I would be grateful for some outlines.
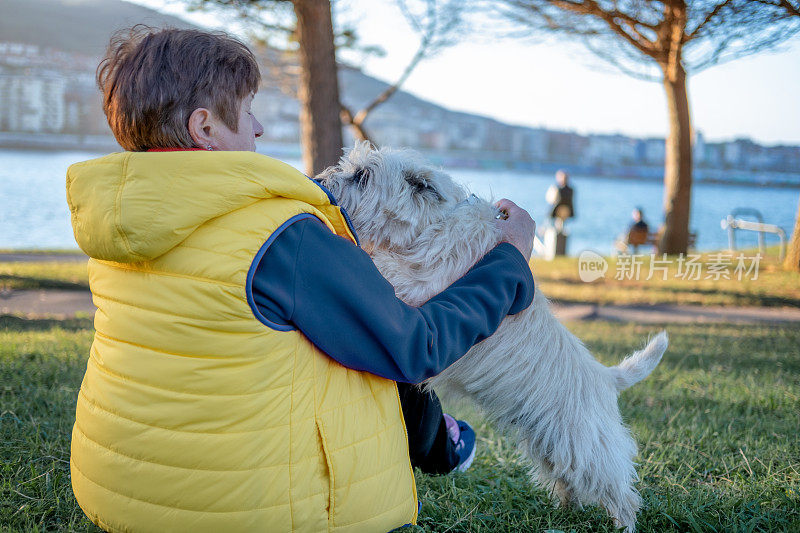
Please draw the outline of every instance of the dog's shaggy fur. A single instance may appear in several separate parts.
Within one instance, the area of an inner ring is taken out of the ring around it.
[[[635,441],[623,423],[617,404],[618,393],[644,378],[656,367],[668,345],[665,331],[655,336],[643,350],[636,352],[614,367],[606,367],[597,362],[583,344],[553,317],[546,298],[537,287],[531,307],[505,319],[495,334],[477,345],[430,382],[429,386],[473,398],[501,428],[515,432],[521,445],[534,464],[534,476],[565,505],[599,504],[605,508],[617,524],[633,531],[640,498],[633,485],[637,478],[633,460],[637,452]],[[420,305],[449,286],[498,243],[497,209],[488,202],[472,197],[443,172],[427,167],[413,152],[371,148],[368,143],[359,143],[342,158],[339,164],[324,171],[318,178],[336,197],[349,214],[362,243],[383,275],[393,284],[399,297],[411,305]]]

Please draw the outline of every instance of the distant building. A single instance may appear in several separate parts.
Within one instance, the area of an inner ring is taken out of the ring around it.
[[[419,139],[419,147],[425,149],[437,150],[438,151],[446,150],[448,145],[448,139],[444,132],[437,128],[432,128],[420,132]]]
[[[486,143],[487,133],[487,121],[481,117],[474,116],[461,113],[453,113],[451,117],[441,126],[445,128],[448,139],[448,148],[456,150],[469,150],[474,151],[483,149]]]
[[[0,42],[0,57],[3,64],[9,67],[26,67],[35,66],[40,60],[39,47],[34,45],[10,42]]]
[[[28,133],[60,133],[79,132],[88,133],[109,132],[104,119],[100,128],[96,117],[102,113],[99,94],[94,84],[93,67],[95,62],[81,55],[65,53],[57,50],[43,50],[34,45],[2,42],[0,46],[0,131]]]
[[[510,150],[512,157],[525,161],[542,161],[546,159],[547,155],[548,139],[546,131],[539,129],[534,129],[522,127],[514,127],[512,131]]]
[[[616,134],[614,135],[588,135],[588,145],[584,153],[584,157],[587,163],[595,164],[612,165],[616,166],[635,162],[636,158],[637,144],[635,140],[621,135]]]
[[[374,109],[366,119],[365,130],[377,144],[453,153],[456,160],[476,164],[483,159],[498,164],[536,163],[541,168],[556,165],[572,165],[592,173],[610,168],[618,175],[642,175],[657,173],[655,167],[664,165],[666,144],[663,138],[637,139],[617,134],[588,135],[505,124],[490,118],[446,109],[399,90],[394,96]],[[0,42],[0,132],[36,134],[110,135],[102,107],[101,96],[95,84],[95,70],[99,58],[26,44]],[[296,86],[298,69],[292,57],[269,50],[257,49],[264,79],[253,103],[253,112],[264,125],[264,141],[295,143],[300,142],[299,101],[291,93]],[[800,174],[800,146],[762,146],[748,139],[710,143],[697,131],[693,140],[694,165],[707,174],[736,174],[730,170],[744,170],[752,172]],[[341,97],[355,113],[388,87],[386,83],[368,76],[354,66],[340,65],[339,73]],[[343,127],[344,142],[351,146],[354,137],[350,128]],[[617,172],[623,167],[629,167],[627,172]]]
[[[17,73],[1,72],[0,77],[0,121],[0,131],[35,133],[57,133],[63,131],[66,121],[65,94],[66,82],[64,78],[46,72],[30,73]]]
[[[709,168],[722,168],[724,159],[724,143],[707,143],[705,147],[705,158],[702,165]]]
[[[547,152],[549,161],[564,163],[580,163],[585,160],[584,153],[588,145],[588,138],[571,132],[565,132],[549,131],[548,134]]]
[[[702,166],[706,163],[707,157],[707,149],[704,137],[701,132],[697,131],[694,136],[693,149],[693,160],[694,164],[698,166]]]
[[[368,132],[379,144],[396,147],[420,147],[420,133],[414,121],[409,119],[401,110],[387,106],[380,106],[367,119],[364,125]]]
[[[666,147],[664,138],[652,138],[640,140],[636,146],[636,160],[647,165],[663,165],[665,160],[665,151]]]
[[[770,159],[770,168],[777,171],[786,172],[792,172],[796,173],[800,172],[800,146],[788,146],[780,145],[767,148]]]
[[[724,143],[722,150],[723,154],[723,163],[728,167],[739,167],[743,161],[743,157],[741,139],[732,142]]]

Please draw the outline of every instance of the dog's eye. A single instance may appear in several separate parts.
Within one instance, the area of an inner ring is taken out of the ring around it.
[[[352,179],[358,187],[363,188],[366,184],[366,183],[370,176],[370,171],[366,168],[360,168],[353,174]]]

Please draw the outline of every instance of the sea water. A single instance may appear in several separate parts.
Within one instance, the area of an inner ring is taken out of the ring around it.
[[[104,154],[71,151],[47,152],[16,150],[0,150],[0,249],[75,249],[65,191],[65,175],[69,164],[100,156]],[[575,206],[576,218],[568,222],[568,253],[575,255],[586,249],[605,254],[611,253],[616,236],[625,232],[631,221],[631,212],[636,205],[643,209],[646,220],[654,230],[663,219],[663,186],[660,182],[600,177],[572,177],[571,184],[575,191]],[[692,192],[690,229],[698,234],[697,249],[705,251],[727,248],[727,233],[719,224],[733,209],[743,207],[754,208],[761,212],[766,222],[782,227],[788,234],[792,231],[800,194],[799,190],[696,183]],[[548,222],[549,208],[545,201],[545,192],[554,181],[553,176],[515,171],[459,169],[446,169],[473,192],[488,199],[509,198],[530,212],[541,231]],[[757,245],[756,234],[748,232],[738,232],[737,245],[752,248]],[[302,169],[300,160],[286,160],[289,164]],[[767,245],[777,243],[777,237],[769,235]]]

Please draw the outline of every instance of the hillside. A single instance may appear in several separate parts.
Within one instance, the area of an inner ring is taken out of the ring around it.
[[[197,26],[177,17],[167,15],[143,6],[119,0],[0,0],[0,41],[25,43],[100,58],[112,33],[116,30],[138,24],[192,28]],[[343,86],[344,97],[348,104],[358,107],[366,104],[387,87],[387,83],[369,76],[357,69],[343,66],[340,73],[340,81]],[[405,108],[409,106],[427,108],[441,108],[400,90],[387,105]]]
[[[0,146],[28,146],[39,141],[44,148],[80,146],[84,135],[108,136],[109,132],[94,82],[94,70],[114,31],[140,23],[160,27],[197,28],[192,23],[125,0],[0,0],[0,43],[21,43],[39,46],[38,52],[24,47],[5,47],[7,55],[0,55],[0,134]],[[365,126],[370,138],[383,145],[412,147],[425,151],[440,164],[470,166],[505,166],[547,172],[566,167],[572,174],[595,175],[620,175],[653,179],[663,178],[664,146],[663,139],[635,139],[623,135],[583,134],[506,124],[485,116],[450,110],[400,90],[370,114]],[[728,143],[697,142],[695,151],[696,180],[799,186],[800,146],[765,147],[744,138]],[[265,126],[264,142],[295,144],[300,140],[299,102],[285,91],[286,77],[272,75],[266,60],[262,86],[254,103]],[[389,86],[351,65],[339,64],[340,93],[343,103],[356,113]],[[75,135],[66,140],[32,139],[41,133]],[[27,90],[15,89],[22,79]],[[287,72],[296,72],[296,65],[289,65]],[[57,113],[48,117],[45,108]]]
[[[183,28],[199,27],[179,18],[163,14],[150,8],[120,0],[0,0],[0,42],[16,42],[37,45],[44,49],[50,48],[95,58],[101,57],[112,33],[119,29],[142,23],[154,26],[169,26]],[[339,74],[340,90],[344,103],[356,110],[369,103],[389,85],[384,81],[368,76],[356,67],[341,65]],[[400,90],[369,119],[372,128],[380,116],[392,112],[402,115],[471,118],[481,121],[496,122],[488,118],[450,111]],[[264,79],[264,87],[273,87],[269,79]]]
[[[94,57],[102,55],[112,33],[116,30],[140,23],[157,26],[169,26],[181,28],[190,28],[195,26],[179,18],[162,14],[146,7],[118,0],[1,0],[0,5],[0,41],[26,43]]]
[[[389,87],[388,83],[370,76],[355,68],[340,64],[339,73],[340,88],[346,103],[355,107],[360,107],[367,104]],[[402,109],[407,109],[411,107],[418,108],[441,109],[440,107],[401,90],[396,93],[383,105],[396,106]]]

